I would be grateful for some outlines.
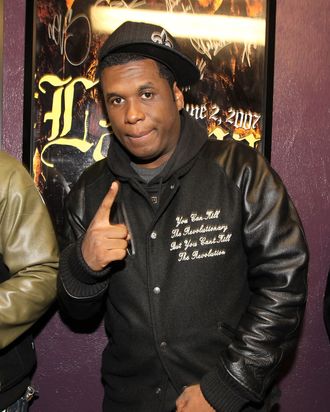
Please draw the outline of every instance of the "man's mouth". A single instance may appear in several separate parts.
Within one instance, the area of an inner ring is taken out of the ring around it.
[[[126,136],[129,138],[139,139],[140,138],[149,137],[149,136],[153,131],[153,129],[149,130],[138,132],[127,134]]]

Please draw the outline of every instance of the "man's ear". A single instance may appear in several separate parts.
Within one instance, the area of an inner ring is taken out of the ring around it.
[[[173,88],[173,94],[174,98],[178,111],[181,111],[184,107],[184,97],[182,92],[177,85],[176,81],[175,83],[174,81]]]

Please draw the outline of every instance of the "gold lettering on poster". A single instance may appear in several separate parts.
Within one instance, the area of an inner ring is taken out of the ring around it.
[[[39,84],[39,89],[44,95],[48,91],[42,86],[47,83],[54,87],[54,90],[52,102],[52,108],[51,112],[46,112],[44,116],[44,122],[45,124],[48,120],[52,121],[52,125],[51,134],[48,140],[53,140],[59,135],[60,121],[62,109],[62,98],[64,86],[71,81],[72,77],[62,80],[58,76],[50,74],[51,75],[46,75],[41,78]]]
[[[83,86],[86,91],[94,87],[98,82],[84,77],[78,77],[73,80],[71,76],[65,79],[60,79],[57,75],[47,74],[42,77],[39,82],[39,90],[44,94],[51,94],[51,111],[45,112],[43,120],[44,124],[48,121],[52,122],[50,135],[47,139],[49,143],[44,146],[41,153],[41,161],[49,167],[54,167],[54,164],[47,161],[44,157],[45,151],[52,145],[70,146],[76,148],[84,154],[92,147],[94,143],[88,141],[88,122],[90,114],[88,109],[85,110],[83,129],[83,137],[71,135],[73,114],[75,105],[75,91],[77,86]],[[108,129],[106,133],[102,134],[94,149],[93,158],[96,161],[103,158],[101,150],[105,138],[110,134]],[[107,128],[108,125],[105,120],[100,120],[99,125],[103,128]],[[45,87],[46,84],[51,85],[50,89]]]

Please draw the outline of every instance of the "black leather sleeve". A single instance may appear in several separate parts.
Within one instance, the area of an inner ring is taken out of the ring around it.
[[[80,320],[90,318],[98,314],[102,309],[104,301],[104,296],[108,288],[110,268],[107,268],[102,271],[96,272],[90,269],[84,261],[81,251],[81,242],[91,220],[98,206],[98,201],[93,196],[93,208],[86,208],[86,186],[89,182],[83,176],[78,182],[67,198],[65,208],[65,221],[64,230],[62,236],[64,248],[61,253],[60,260],[58,282],[58,298],[60,307],[62,311],[72,318]]]
[[[295,347],[306,301],[308,258],[308,251],[301,222],[281,180],[260,154],[241,145],[229,145],[229,149],[219,154],[217,160],[240,189],[242,198],[243,222],[242,229],[245,249],[248,259],[248,280],[251,293],[250,301],[246,311],[242,317],[232,343],[222,355],[217,369],[205,377],[202,389],[208,400],[220,410],[239,410],[245,401],[262,402],[266,392],[273,382],[284,359]],[[237,403],[233,402],[236,393]]]

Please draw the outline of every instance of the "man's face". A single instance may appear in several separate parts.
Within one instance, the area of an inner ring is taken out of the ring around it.
[[[184,102],[182,94],[174,82],[172,91],[168,81],[160,76],[157,64],[152,59],[145,59],[105,68],[101,73],[101,83],[107,112],[115,136],[131,155],[136,163],[140,163],[147,168],[155,168],[167,161],[173,153],[180,135],[180,122],[179,111],[183,108]]]

